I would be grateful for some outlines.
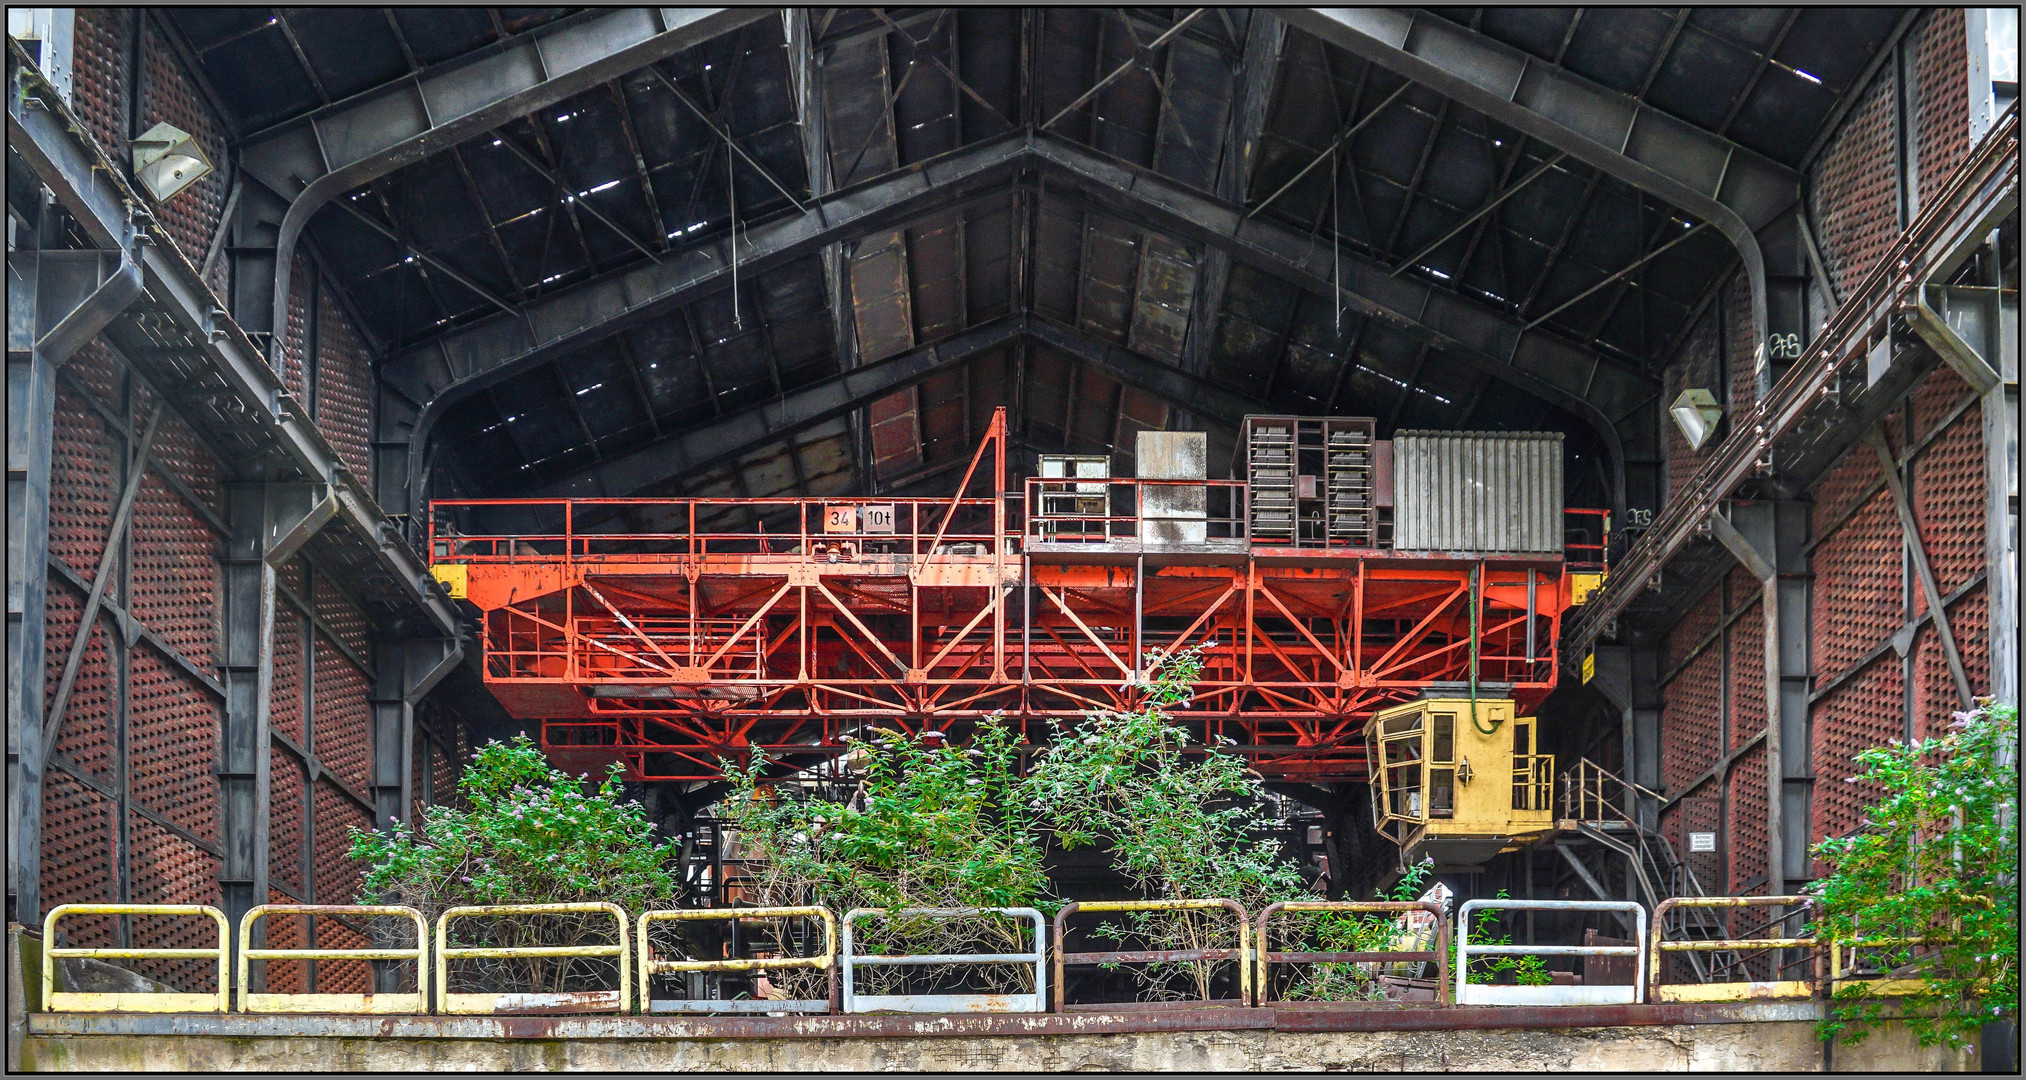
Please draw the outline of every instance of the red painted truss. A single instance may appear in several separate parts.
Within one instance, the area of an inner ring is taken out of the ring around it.
[[[1174,713],[1201,741],[1249,756],[1268,777],[1322,781],[1364,779],[1363,724],[1376,709],[1412,698],[1433,684],[1468,682],[1474,654],[1481,693],[1532,709],[1555,685],[1560,614],[1570,605],[1569,566],[1558,556],[1405,556],[1388,550],[1258,544],[1245,537],[1242,482],[1103,480],[1121,514],[1073,519],[1023,515],[1049,481],[1029,480],[1025,494],[937,500],[490,500],[434,503],[431,548],[436,564],[461,564],[465,598],[483,612],[484,679],[513,716],[543,721],[543,746],[560,764],[585,769],[621,761],[633,780],[709,780],[758,751],[798,768],[843,751],[845,737],[874,727],[947,738],[996,713],[1039,743],[1053,721],[1141,705],[1144,669],[1158,658],[1199,647],[1205,664],[1192,701]],[[1175,483],[1211,490],[1203,538],[1186,543],[1140,542],[1148,490]],[[525,530],[473,529],[487,517],[549,523]],[[971,464],[974,474],[988,445],[1003,445],[1001,418]]]

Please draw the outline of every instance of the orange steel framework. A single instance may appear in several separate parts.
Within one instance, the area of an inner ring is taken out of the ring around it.
[[[1438,684],[1466,684],[1474,658],[1480,694],[1514,698],[1525,715],[1555,686],[1560,615],[1571,605],[1570,571],[1602,569],[1603,543],[1578,545],[1559,555],[1403,554],[1383,548],[1253,542],[1242,481],[1029,480],[1019,495],[1005,490],[1006,421],[1001,408],[951,499],[680,499],[444,500],[432,503],[429,544],[434,564],[462,564],[465,598],[482,612],[484,680],[511,715],[542,722],[542,745],[560,765],[596,769],[618,760],[631,780],[708,780],[757,751],[802,768],[844,751],[843,737],[875,726],[928,738],[952,737],[981,718],[1000,713],[1033,741],[1047,738],[1049,720],[1141,705],[1146,667],[1159,658],[1198,646],[1204,669],[1180,718],[1201,741],[1250,757],[1268,777],[1316,781],[1365,779],[1364,723],[1373,712]],[[1041,514],[1041,494],[1097,484],[1111,513]],[[543,519],[539,529],[472,531],[447,525],[504,512]],[[1161,485],[1201,489],[1209,507],[1193,516],[1166,511]],[[624,512],[662,523],[662,531],[598,531]],[[963,497],[990,449],[991,497]],[[1187,542],[1152,543],[1140,537],[1180,522]],[[712,521],[744,511],[762,524],[729,532]]]

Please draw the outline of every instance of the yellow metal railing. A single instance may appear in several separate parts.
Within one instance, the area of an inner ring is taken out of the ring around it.
[[[1859,975],[1845,972],[1843,967],[1844,951],[1868,948],[1902,947],[1944,943],[1950,939],[1945,937],[1926,936],[1922,937],[1893,937],[1834,940],[1830,942],[1829,980],[1832,991],[1839,984],[1860,982],[1868,984],[1869,993],[1884,996],[1904,996],[1920,992],[1926,985],[1926,980],[1914,978],[1894,978]]]
[[[420,1014],[428,1012],[427,922],[419,911],[401,906],[309,905],[260,905],[248,911],[239,925],[238,1011],[252,1013],[311,1013]],[[251,961],[309,961],[338,959],[408,961],[416,963],[416,991],[404,993],[276,993],[251,991],[250,968]],[[271,914],[373,917],[407,917],[416,927],[416,945],[412,948],[321,949],[254,949],[251,943],[255,923]]]
[[[51,909],[43,923],[42,998],[46,1012],[135,1012],[154,1013],[227,1012],[231,1009],[228,943],[231,925],[222,911],[208,905],[68,904]],[[62,957],[107,960],[153,959],[215,959],[218,965],[216,993],[76,992],[55,990],[56,961]],[[218,937],[215,949],[58,947],[54,931],[61,918],[86,915],[166,916],[207,915],[217,922]]]
[[[1239,1004],[1249,1006],[1253,1000],[1253,966],[1249,941],[1250,919],[1242,905],[1231,899],[1182,899],[1178,900],[1141,900],[1070,903],[1059,910],[1053,922],[1053,1011],[1061,1012],[1067,1009],[1064,992],[1064,971],[1067,964],[1092,964],[1235,961],[1239,966]],[[1224,949],[1132,950],[1101,952],[1065,953],[1064,948],[1066,919],[1077,912],[1191,911],[1225,909],[1236,916],[1238,947]]]
[[[544,1013],[630,1011],[630,947],[626,912],[617,905],[607,902],[482,905],[445,909],[436,924],[437,1009],[440,1013],[470,1015],[524,1012]],[[617,991],[495,993],[451,993],[448,964],[455,959],[517,959],[564,957],[617,957],[619,972]],[[605,913],[614,918],[618,937],[617,944],[562,946],[492,946],[451,948],[448,944],[448,927],[453,920],[481,917]]]
[[[827,1012],[836,998],[836,975],[837,929],[834,915],[820,906],[721,909],[690,909],[655,911],[642,914],[638,920],[639,955],[639,999],[643,1012]],[[655,922],[789,918],[817,918],[824,925],[824,943],[821,955],[805,957],[783,957],[762,959],[668,960],[656,959],[650,940],[650,926]],[[735,973],[808,968],[827,971],[830,989],[823,1000],[687,1001],[654,1002],[649,983],[653,975],[675,973]]]
[[[1731,909],[1796,906],[1802,908],[1796,915],[1804,914],[1811,898],[1804,896],[1768,896],[1760,897],[1678,897],[1662,900],[1655,908],[1652,924],[1648,1002],[1712,1002],[1813,997],[1816,987],[1814,979],[1786,980],[1776,978],[1783,970],[1775,957],[1774,980],[1668,984],[1662,984],[1663,954],[1691,952],[1748,952],[1787,948],[1814,949],[1818,943],[1814,937],[1689,940],[1664,940],[1666,914],[1677,908]]]
[[[1271,1004],[1271,967],[1275,964],[1319,963],[1435,963],[1438,972],[1433,994],[1436,1003],[1446,1003],[1450,1000],[1449,977],[1450,948],[1448,922],[1440,905],[1429,901],[1290,901],[1271,904],[1261,912],[1257,923],[1255,943],[1257,1002],[1262,1008]],[[1282,912],[1308,913],[1339,912],[1403,916],[1421,912],[1431,917],[1434,939],[1432,950],[1392,950],[1368,952],[1327,952],[1271,951],[1268,936],[1269,919]]]

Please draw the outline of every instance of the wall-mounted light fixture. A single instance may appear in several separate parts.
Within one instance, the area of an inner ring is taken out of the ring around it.
[[[163,121],[132,142],[136,178],[157,201],[166,201],[214,170],[202,149],[190,134]]]
[[[1698,450],[1714,431],[1723,414],[1723,408],[1707,388],[1690,388],[1683,391],[1669,407],[1669,411],[1692,450]]]

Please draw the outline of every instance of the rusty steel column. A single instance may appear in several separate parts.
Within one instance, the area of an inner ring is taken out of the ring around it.
[[[7,675],[8,895],[14,901],[13,915],[30,924],[39,919],[42,780],[48,745],[43,716],[49,509],[57,370],[142,293],[142,275],[133,254],[133,219],[116,239],[120,250],[52,250],[60,241],[50,202],[39,185],[32,194],[38,207],[35,234],[13,240],[24,249],[9,253],[7,360]],[[90,634],[90,622],[80,622],[81,633]]]
[[[224,723],[217,765],[223,805],[220,841],[224,854],[219,871],[221,908],[234,923],[268,898],[270,705],[273,664],[273,630],[277,588],[276,567],[288,560],[338,512],[337,497],[327,485],[248,482],[229,486],[230,533],[222,560],[220,672],[225,691]]]
[[[1807,506],[1794,503],[1736,503],[1729,518],[1714,513],[1708,518],[1714,535],[1760,583],[1764,649],[1765,741],[1767,797],[1767,895],[1785,895],[1786,879],[1806,877],[1812,785],[1807,730],[1807,703],[1812,677],[1808,630],[1810,592],[1805,557]]]

